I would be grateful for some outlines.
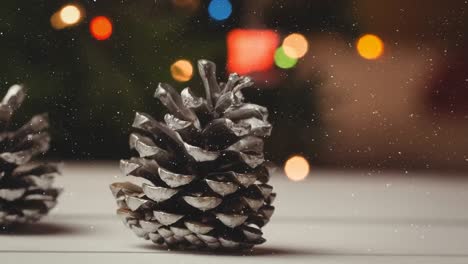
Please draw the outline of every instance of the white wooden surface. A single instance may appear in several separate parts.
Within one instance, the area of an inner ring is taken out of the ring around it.
[[[431,175],[388,173],[377,175],[355,172],[315,171],[303,182],[291,182],[281,175],[274,175],[272,182],[278,195],[275,205],[277,209],[270,223],[264,230],[268,242],[251,251],[238,254],[215,254],[191,252],[176,252],[157,249],[149,242],[136,237],[130,230],[126,229],[114,213],[116,206],[108,188],[111,182],[125,179],[120,176],[117,163],[76,163],[65,166],[64,175],[58,182],[67,189],[60,198],[59,206],[50,215],[38,224],[26,227],[14,234],[0,233],[0,264],[38,263],[240,263],[349,263],[468,263],[468,178]]]

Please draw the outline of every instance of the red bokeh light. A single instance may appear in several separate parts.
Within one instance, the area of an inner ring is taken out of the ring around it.
[[[112,24],[109,18],[108,18],[104,16],[98,16],[94,18],[93,18],[90,23],[90,31],[93,37],[98,40],[104,40],[108,39],[111,35],[113,30],[112,28]]]
[[[279,37],[277,33],[272,30],[235,29],[229,32],[227,38],[227,49],[228,53],[227,66],[229,72],[236,72],[240,74],[245,74],[249,73],[266,71],[272,68],[274,63],[274,53],[279,43]]]

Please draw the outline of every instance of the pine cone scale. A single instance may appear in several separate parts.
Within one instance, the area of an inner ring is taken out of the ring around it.
[[[169,199],[180,191],[179,189],[169,188],[154,186],[145,183],[142,185],[143,189],[143,193],[149,198],[157,203],[165,201]]]
[[[18,189],[0,189],[0,199],[2,199],[8,201],[14,201],[20,198],[25,194],[26,190],[25,188],[22,188]]]
[[[184,201],[191,206],[198,209],[202,211],[205,211],[213,209],[220,205],[222,201],[220,198],[211,196],[203,196],[199,197],[189,196],[183,196]]]

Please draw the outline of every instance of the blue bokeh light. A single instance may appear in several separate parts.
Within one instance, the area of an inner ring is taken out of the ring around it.
[[[232,5],[230,1],[228,0],[212,0],[209,5],[208,7],[208,11],[211,18],[221,21],[226,19],[231,15],[232,11]]]

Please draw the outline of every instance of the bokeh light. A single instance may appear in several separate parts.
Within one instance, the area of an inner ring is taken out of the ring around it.
[[[364,58],[369,60],[373,60],[378,58],[383,55],[384,49],[384,44],[382,40],[377,36],[372,34],[366,34],[359,38],[357,42],[357,50],[360,56]]]
[[[287,160],[284,166],[284,170],[287,177],[292,180],[294,181],[298,181],[303,180],[307,177],[310,171],[310,167],[308,162],[304,157],[296,155],[292,157]]]
[[[74,4],[69,4],[64,6],[53,14],[50,19],[51,26],[55,29],[59,30],[76,25],[77,24],[81,21],[84,15],[84,9],[79,6],[80,5]]]
[[[297,59],[289,57],[289,56],[285,54],[283,47],[279,47],[275,52],[274,57],[275,64],[280,68],[284,69],[288,69],[293,67],[296,65],[297,61]]]
[[[77,6],[73,5],[68,5],[64,7],[63,7],[60,12],[60,18],[63,22],[64,23],[68,25],[76,24],[80,20],[81,16],[81,12],[79,8]]]
[[[109,38],[112,34],[113,29],[112,26],[110,19],[104,16],[98,16],[94,18],[93,18],[90,23],[90,31],[93,37],[98,40],[105,40]]]
[[[306,38],[301,34],[297,33],[293,33],[293,34],[288,35],[284,40],[282,45],[284,52],[288,57],[296,59],[301,58],[307,53],[308,49],[308,42]]]
[[[269,70],[274,66],[274,52],[279,43],[279,37],[277,33],[272,30],[237,29],[236,29],[229,32],[227,36],[227,49],[228,53],[227,60],[227,67],[229,72],[236,72],[240,74],[247,74],[255,72],[261,72]]]
[[[181,59],[175,62],[171,65],[170,69],[172,77],[177,81],[181,82],[185,82],[190,80],[192,78],[193,74],[193,67],[190,61]]]
[[[208,10],[210,17],[214,19],[219,21],[227,19],[231,14],[232,12],[232,5],[230,1],[228,0],[212,0],[208,6]]]

